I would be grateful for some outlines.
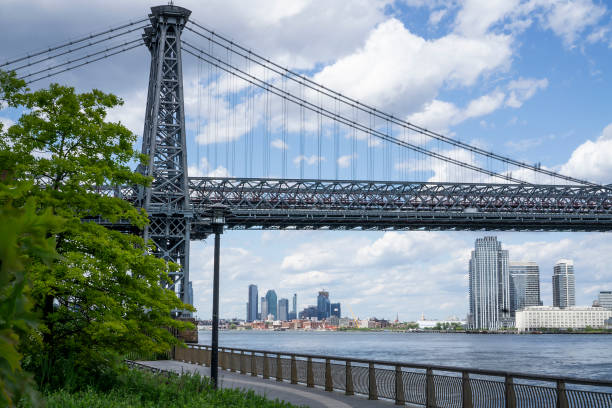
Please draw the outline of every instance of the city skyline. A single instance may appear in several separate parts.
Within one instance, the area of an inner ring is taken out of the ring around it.
[[[420,304],[411,304],[410,299],[402,297],[398,302],[387,303],[384,309],[375,306],[362,307],[364,301],[360,299],[360,303],[350,303],[355,298],[349,286],[341,285],[319,284],[312,280],[295,282],[301,285],[289,284],[289,279],[278,278],[268,286],[260,284],[270,272],[264,272],[262,279],[256,279],[262,294],[268,287],[277,288],[278,296],[292,299],[293,293],[298,295],[298,312],[311,305],[316,304],[316,293],[324,287],[334,294],[334,300],[345,304],[343,314],[350,317],[350,309],[360,318],[375,317],[394,320],[398,313],[401,321],[417,321],[423,312],[430,319],[445,319],[450,316],[464,317],[468,314],[467,299],[468,257],[464,258],[457,257],[451,261],[455,264],[463,263],[463,269],[456,274],[461,276],[458,282],[457,290],[462,292],[463,296],[457,296],[465,300],[454,309],[449,308],[439,309]],[[537,236],[541,234],[497,233],[497,237],[511,253],[510,260],[525,259],[532,259],[538,264],[540,272],[541,300],[544,305],[553,305],[551,277],[554,265],[559,259],[574,258],[575,262],[585,266],[592,264],[593,258],[588,255],[594,250],[592,245],[585,247],[572,247],[571,241],[562,240],[556,248],[539,241],[529,241],[519,244],[512,242],[524,235],[532,235]],[[600,290],[608,290],[612,285],[591,286],[588,281],[581,281],[585,271],[581,265],[576,285],[577,305],[591,305]],[[467,236],[472,240],[469,248],[454,248],[447,242],[444,247],[449,251],[446,259],[455,254],[469,254],[473,250],[474,240],[482,237],[482,233],[469,233],[460,232],[452,234]],[[232,303],[222,310],[222,316],[244,318],[244,306],[241,313],[233,302],[240,302],[244,305],[245,293],[243,288],[241,298],[233,298]],[[401,241],[406,242],[403,236],[407,234],[413,234],[422,236],[433,235],[432,239],[443,238],[441,233],[426,232],[422,233],[390,233],[395,240],[399,236]],[[447,296],[448,292],[443,291],[430,294],[427,299],[437,296],[439,292],[441,297]],[[415,253],[415,247],[412,245],[407,248],[410,254]],[[279,233],[283,236],[289,233],[304,234],[296,231]],[[325,235],[335,235],[331,232],[319,232]],[[407,264],[412,260],[402,257]],[[463,242],[452,239],[451,243]],[[223,312],[233,308],[234,312]],[[417,256],[417,261],[421,261],[422,257]],[[206,316],[199,312],[197,316]],[[246,286],[251,283],[247,279]],[[437,258],[442,254],[436,253]],[[324,275],[314,274],[315,277]],[[426,244],[419,248],[426,248]],[[440,302],[434,304],[439,307]]]

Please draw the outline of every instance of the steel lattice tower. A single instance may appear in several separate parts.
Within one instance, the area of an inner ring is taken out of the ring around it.
[[[151,239],[157,247],[156,255],[164,260],[174,262],[180,265],[182,269],[170,274],[172,281],[168,288],[176,291],[183,302],[193,304],[189,274],[189,256],[191,221],[193,213],[189,198],[187,166],[187,153],[180,35],[192,11],[171,4],[151,8],[150,20],[151,27],[146,28],[143,38],[151,53],[151,60],[147,102],[143,135],[142,153],[149,157],[148,165],[141,167],[142,173],[153,178],[151,186],[147,188],[142,196],[142,205],[146,210],[150,218],[150,224],[145,230],[144,235],[145,239]]]

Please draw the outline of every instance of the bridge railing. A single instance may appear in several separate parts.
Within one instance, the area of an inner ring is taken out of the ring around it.
[[[371,400],[384,399],[395,401],[396,406],[408,404],[429,407],[451,408],[486,407],[529,408],[612,407],[612,381],[585,380],[550,376],[539,376],[499,371],[467,369],[454,367],[436,366],[350,358],[233,348],[219,348],[219,365],[221,369],[277,381],[322,388],[328,391],[343,391],[347,395],[362,394]],[[211,359],[211,347],[203,345],[191,345],[186,348],[175,348],[174,360],[209,366]]]

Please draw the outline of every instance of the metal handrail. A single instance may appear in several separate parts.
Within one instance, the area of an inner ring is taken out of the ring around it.
[[[516,407],[605,408],[612,407],[612,382],[603,380],[590,380],[555,376],[514,373],[503,371],[404,363],[356,358],[228,347],[219,347],[219,365],[222,369],[281,382],[289,381],[293,384],[301,384],[311,388],[316,386],[328,391],[343,391],[347,395],[362,394],[372,401],[381,398],[395,401],[396,405],[412,404],[433,408]],[[186,362],[210,366],[212,357],[211,347],[206,345],[191,345],[186,348],[174,348],[173,359]],[[516,378],[528,382],[515,382]]]
[[[472,374],[496,377],[509,377],[528,380],[556,382],[561,381],[572,384],[593,386],[612,387],[612,381],[589,379],[583,379],[572,377],[566,377],[546,375],[539,375],[497,370],[476,369],[470,368],[451,366],[420,364],[396,362],[385,360],[364,359],[314,354],[296,353],[254,349],[226,347],[220,347],[220,349],[242,352],[267,354],[287,356],[289,357],[294,356],[296,357],[338,361],[364,364],[368,364],[372,363],[376,365],[397,366],[405,368],[425,369],[430,369],[438,371],[453,372],[459,373],[468,372]],[[211,346],[203,345],[189,345],[188,348],[209,349]]]

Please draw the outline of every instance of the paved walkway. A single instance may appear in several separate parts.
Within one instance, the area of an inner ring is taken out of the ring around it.
[[[220,370],[219,375],[219,386],[225,388],[236,388],[250,390],[269,399],[279,399],[295,405],[316,408],[384,407],[390,408],[394,406],[393,402],[380,400],[376,401],[370,401],[364,396],[347,396],[340,392],[327,392],[319,388],[308,388],[303,385],[297,385],[286,382],[276,382],[276,380],[264,380],[263,378]],[[206,376],[210,376],[210,368],[198,365],[169,360],[159,361],[138,361],[137,363],[153,368],[179,373],[190,372],[196,372]]]

